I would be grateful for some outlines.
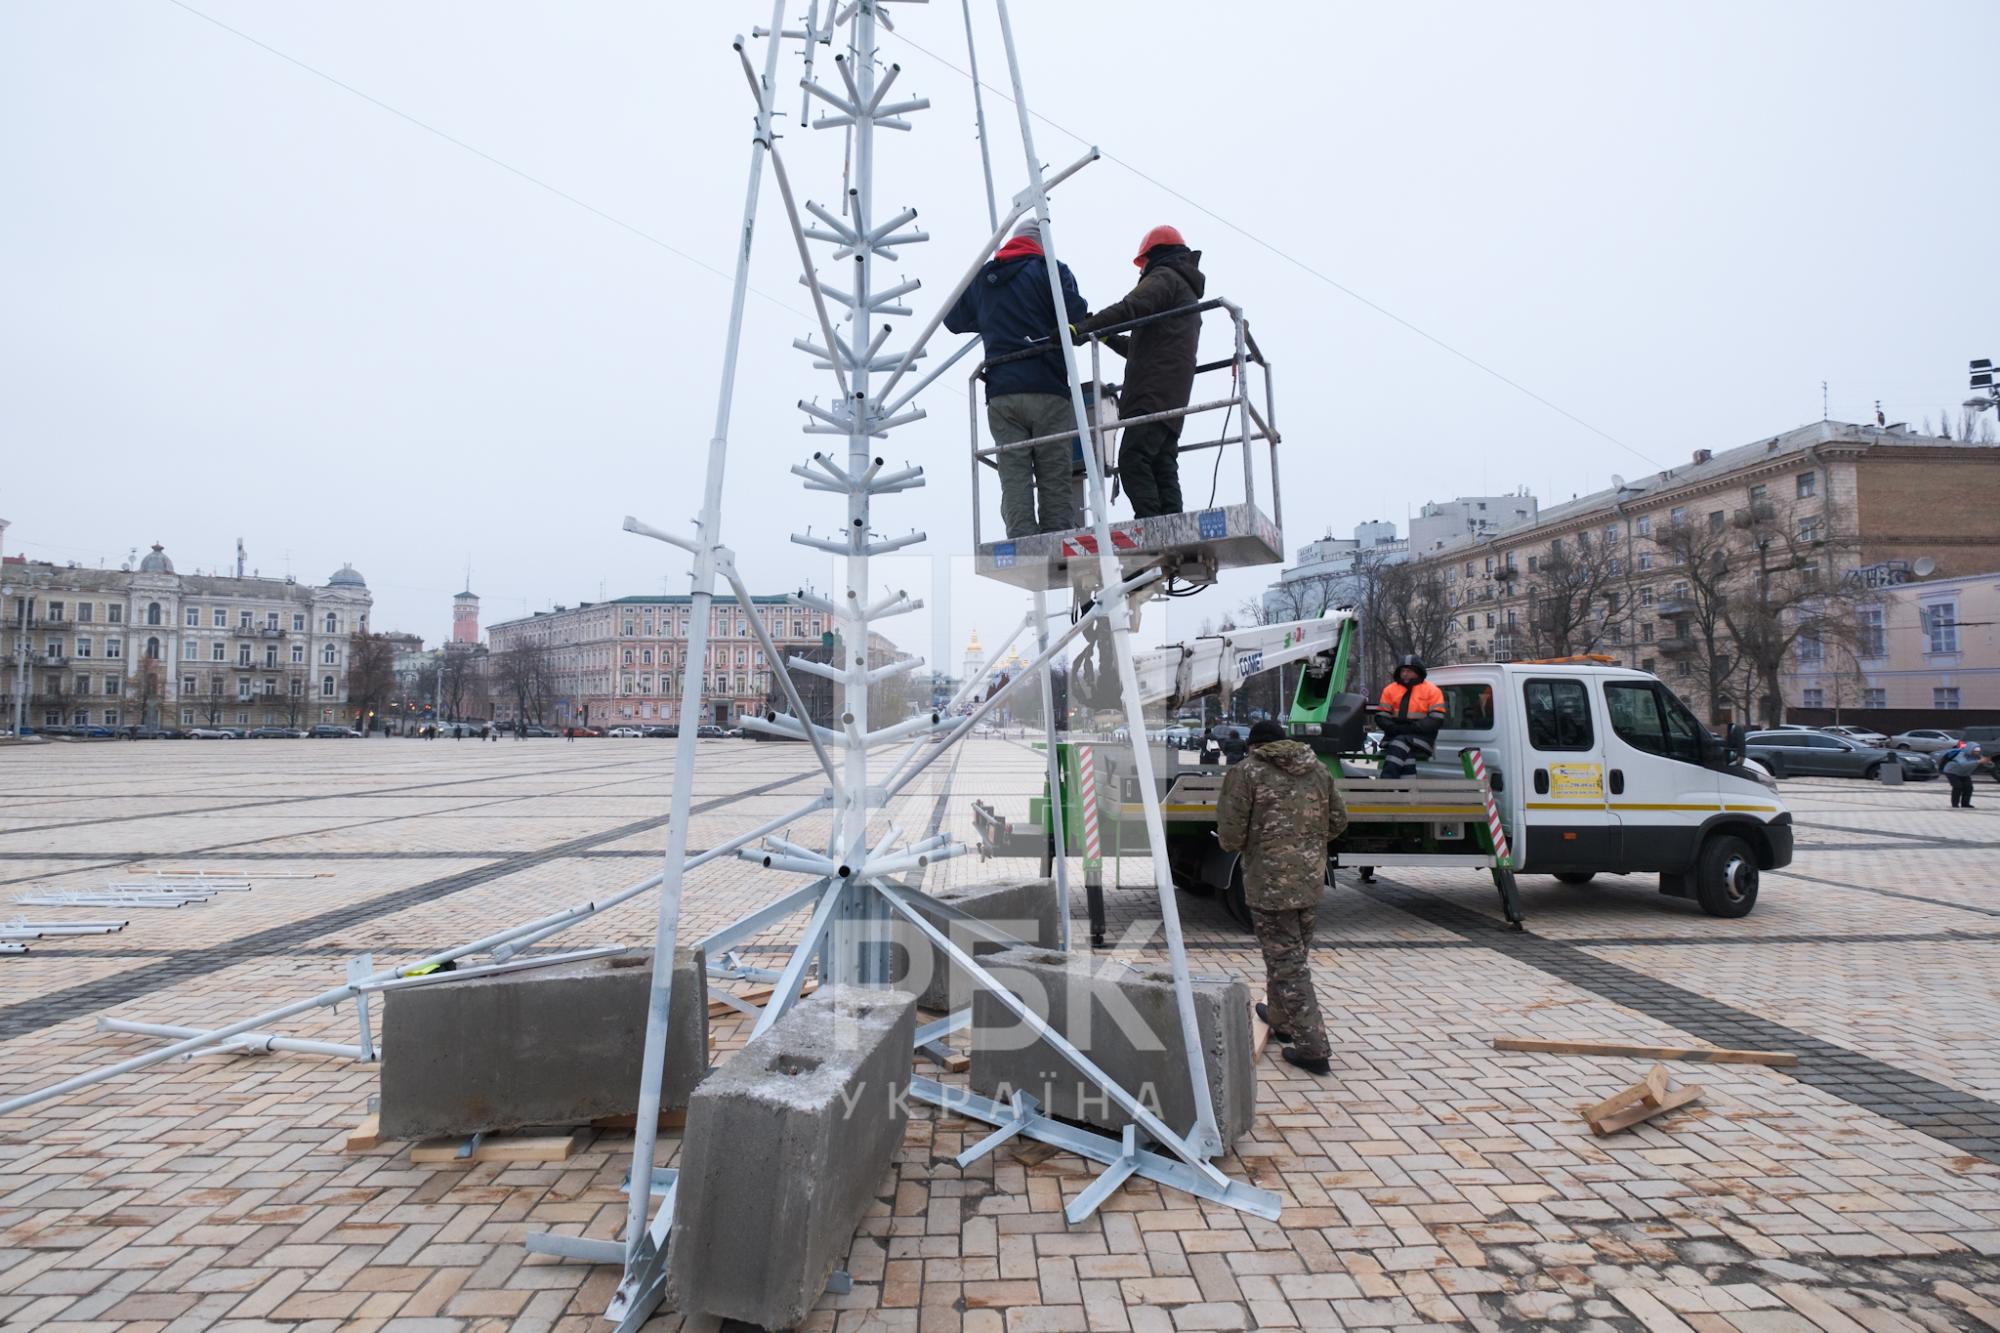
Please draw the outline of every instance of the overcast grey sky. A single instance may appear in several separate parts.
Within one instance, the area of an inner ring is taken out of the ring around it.
[[[317,581],[352,560],[376,593],[376,625],[441,637],[469,558],[488,621],[561,602],[686,587],[685,557],[617,530],[626,511],[677,527],[697,508],[745,170],[750,103],[728,41],[768,16],[769,4],[141,0],[0,2],[0,412],[0,505],[12,552],[89,563],[161,540],[183,570],[226,565],[240,535],[256,568]],[[1835,418],[1919,420],[1963,399],[1965,359],[2000,352],[1994,317],[1995,9],[1974,0],[1391,5],[1014,0],[1042,158],[1064,164],[1094,142],[1110,154],[1059,192],[1057,240],[1093,306],[1123,294],[1136,238],[1154,222],[1175,222],[1204,253],[1211,291],[1242,302],[1277,369],[1288,546],[1450,495],[1526,487],[1550,501],[1817,419],[1826,379]],[[775,190],[766,188],[733,438],[725,535],[760,591],[828,581],[826,560],[782,541],[784,532],[838,522],[834,498],[806,494],[784,469],[813,449],[791,404],[828,388],[790,344],[810,323]],[[934,100],[911,136],[882,136],[882,203],[918,206],[934,243],[904,252],[925,315],[987,230],[967,80],[959,8],[897,6],[904,88]],[[931,420],[895,434],[887,452],[930,469],[932,488],[879,502],[881,528],[927,530],[936,556],[969,552],[964,380],[954,372],[925,398]],[[975,624],[992,644],[1022,600],[967,576],[961,559],[951,614],[952,653]],[[806,197],[838,198],[839,135],[795,130],[787,95],[788,161]],[[1147,637],[1187,634],[1263,584],[1260,570],[1150,619]],[[1025,180],[1009,105],[988,98],[1002,196]],[[203,13],[479,151],[468,151],[203,18]],[[977,3],[983,75],[1005,84],[990,4]],[[884,580],[926,594],[931,578],[917,558],[882,562]],[[900,642],[927,647],[930,628],[914,619],[889,627]],[[1440,342],[1526,386],[1561,412],[1466,363]]]

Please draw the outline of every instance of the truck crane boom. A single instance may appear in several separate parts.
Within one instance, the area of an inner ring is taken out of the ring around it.
[[[1356,619],[1353,610],[1339,607],[1312,618],[1238,628],[1135,654],[1133,659],[1143,703],[1165,702],[1170,709],[1211,692],[1219,693],[1226,707],[1235,689],[1250,677],[1289,664],[1334,653]]]

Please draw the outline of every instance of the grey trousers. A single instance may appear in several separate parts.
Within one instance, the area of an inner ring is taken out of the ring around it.
[[[1064,530],[1078,525],[1071,497],[1072,441],[1067,438],[1029,448],[1002,451],[996,459],[1002,492],[1001,506],[1006,535],[1011,538]],[[1024,393],[991,397],[988,402],[989,429],[996,445],[1016,442],[1074,429],[1075,417],[1069,397],[1051,394]]]

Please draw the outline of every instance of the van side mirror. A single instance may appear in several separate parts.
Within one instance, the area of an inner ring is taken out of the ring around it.
[[[1728,726],[1722,745],[1725,766],[1733,767],[1741,763],[1745,755],[1747,731],[1743,724],[1737,723]]]

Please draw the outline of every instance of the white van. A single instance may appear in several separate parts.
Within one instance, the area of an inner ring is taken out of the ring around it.
[[[1741,918],[1756,904],[1760,871],[1786,866],[1793,854],[1792,818],[1769,780],[1743,765],[1740,750],[1717,740],[1666,685],[1650,674],[1614,665],[1473,663],[1437,668],[1428,677],[1446,696],[1447,720],[1423,777],[1458,772],[1454,756],[1466,746],[1481,749],[1511,842],[1516,872],[1551,874],[1565,883],[1582,884],[1601,874],[1658,873],[1662,892],[1696,901],[1710,915]]]

